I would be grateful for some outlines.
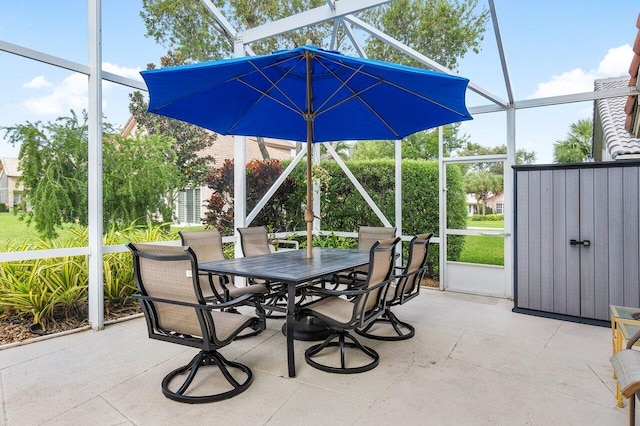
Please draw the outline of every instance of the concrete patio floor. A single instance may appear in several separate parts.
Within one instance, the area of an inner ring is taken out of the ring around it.
[[[611,335],[607,328],[512,313],[513,301],[425,289],[418,298],[394,310],[400,318],[413,322],[417,330],[415,338],[401,342],[362,341],[377,350],[381,357],[379,366],[370,372],[351,375],[335,375],[316,370],[305,363],[303,352],[312,342],[295,342],[297,377],[287,378],[285,337],[279,332],[283,320],[269,320],[267,330],[258,336],[237,341],[220,351],[229,359],[236,359],[252,368],[255,380],[247,391],[232,399],[215,403],[196,405],[180,404],[163,397],[159,383],[168,372],[188,362],[197,350],[148,339],[143,317],[113,324],[99,332],[85,331],[0,350],[1,420],[7,425],[152,425],[175,424],[312,425],[622,425],[627,423],[627,410],[616,407],[615,386],[610,365]]]

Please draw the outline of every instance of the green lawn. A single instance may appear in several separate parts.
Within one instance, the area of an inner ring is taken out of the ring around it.
[[[465,237],[465,245],[459,261],[465,262],[498,265],[504,265],[503,239],[495,237],[471,236]],[[7,245],[17,246],[28,240],[36,239],[38,236],[33,223],[29,226],[12,213],[0,213],[0,247],[7,247]],[[473,227],[503,228],[504,221],[469,221],[468,226]],[[188,229],[193,230],[204,229],[204,226],[177,227],[172,226],[171,231],[176,232],[182,229]],[[70,234],[69,225],[58,232],[62,238]]]
[[[461,262],[494,265],[504,265],[504,239],[500,237],[474,236],[465,236],[465,244],[459,260]]]
[[[5,247],[9,244],[14,246],[19,245],[28,240],[32,240],[39,237],[33,222],[29,225],[27,225],[24,220],[20,220],[19,216],[9,212],[2,212],[0,215],[0,247]],[[70,235],[70,226],[66,225],[63,229],[59,231],[59,235],[63,238]]]
[[[504,265],[504,239],[499,237],[477,236],[466,236],[464,248],[461,254],[459,261],[464,262],[493,265]],[[479,228],[504,229],[504,220],[491,221],[491,220],[480,221],[474,220],[467,220],[467,229]]]
[[[0,248],[8,247],[6,245],[18,246],[26,241],[38,238],[38,234],[35,229],[33,222],[29,226],[17,216],[12,213],[2,212],[0,215]],[[197,230],[204,229],[204,225],[192,226],[180,227],[172,226],[170,230],[176,233],[181,229]],[[58,230],[59,237],[63,239],[71,235],[70,229],[72,225],[65,225],[62,230]]]
[[[468,220],[467,223],[467,228],[496,228],[503,229],[504,227],[504,220],[496,221],[474,221]]]

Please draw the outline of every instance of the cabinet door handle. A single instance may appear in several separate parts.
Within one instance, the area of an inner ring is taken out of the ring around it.
[[[591,245],[590,240],[578,240],[572,239],[569,241],[570,245],[581,245],[585,247],[587,247]]]

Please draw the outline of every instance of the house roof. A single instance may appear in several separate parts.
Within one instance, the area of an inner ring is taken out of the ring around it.
[[[625,122],[628,116],[625,110],[625,104],[629,102],[624,98],[614,98],[600,99],[595,101],[594,112],[595,117],[594,122],[594,146],[593,153],[595,161],[602,161],[601,155],[602,149],[600,144],[604,144],[612,159],[627,159],[634,155],[635,159],[640,153],[640,139],[633,138],[625,129]],[[626,87],[629,81],[628,77],[620,77],[616,78],[600,79],[594,81],[594,91]]]
[[[7,176],[12,177],[18,177],[22,176],[22,172],[19,169],[19,160],[16,158],[10,158],[4,157],[0,159],[1,164],[2,162],[3,169],[7,175]]]
[[[638,95],[632,95],[628,97],[625,107],[625,130],[635,137],[640,137],[640,108],[638,105]],[[639,13],[636,23],[637,32],[633,47],[634,54],[629,69],[630,78],[628,81],[628,87],[636,86],[640,87],[638,79],[640,68],[640,15]]]

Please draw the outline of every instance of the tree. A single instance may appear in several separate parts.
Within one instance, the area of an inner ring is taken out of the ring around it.
[[[467,192],[475,195],[476,199],[482,206],[482,215],[486,214],[485,204],[485,200],[495,194],[498,194],[503,191],[504,186],[502,174],[496,174],[486,170],[468,173],[464,176],[464,181]]]
[[[143,10],[141,14],[147,29],[147,35],[153,37],[158,43],[175,52],[175,56],[182,58],[187,62],[200,62],[232,57],[234,41],[213,18],[200,0],[143,0]],[[292,2],[284,2],[277,0],[254,1],[250,0],[235,0],[227,1],[216,0],[212,3],[228,12],[227,17],[236,30],[241,31],[325,4],[325,0],[299,0]],[[331,36],[332,23],[324,23],[262,40],[252,44],[253,51],[259,54],[306,44],[309,39],[318,45]],[[263,137],[257,137],[257,142],[264,160],[271,159]],[[338,46],[344,35],[342,30],[337,37]]]
[[[232,57],[234,41],[215,20],[200,0],[143,0],[143,9],[141,15],[145,23],[148,36],[153,37],[155,41],[192,61],[206,61]],[[283,2],[279,0],[212,0],[213,4],[224,11],[227,19],[237,31],[242,31],[326,4],[326,0],[300,0]],[[264,39],[251,44],[253,51],[260,55],[279,49],[286,49],[306,44],[308,40],[318,45],[331,37],[333,26],[330,21]],[[338,47],[345,34],[341,32],[338,36]]]
[[[506,154],[507,150],[506,145],[501,145],[494,147],[488,147],[472,142],[468,142],[463,148],[459,150],[457,154],[464,157],[471,156],[493,155],[500,154]],[[502,163],[492,162],[476,162],[469,165],[469,171],[478,171],[487,170],[497,174],[503,174],[503,167]],[[535,152],[531,151],[526,151],[521,149],[516,151],[516,156],[515,160],[516,164],[530,164],[534,162],[536,158]]]
[[[211,172],[207,179],[208,186],[213,190],[213,194],[207,202],[204,223],[217,229],[224,235],[233,234],[234,226],[234,164],[233,160],[225,160],[224,164],[219,168]],[[283,183],[273,196],[256,217],[252,223],[256,225],[269,225],[274,232],[290,230],[290,223],[298,219],[302,215],[295,203],[291,203],[290,196],[297,190],[297,184],[291,177],[287,177]],[[266,161],[252,160],[246,165],[247,181],[246,208],[251,211],[282,173],[282,164],[277,160],[270,160]]]
[[[554,150],[553,157],[555,163],[575,163],[592,161],[592,142],[593,124],[591,119],[582,119],[570,125],[570,131],[565,140],[559,140],[554,143]]]
[[[174,142],[172,147],[176,154],[175,161],[179,171],[178,175],[180,178],[177,182],[175,195],[188,187],[193,187],[202,185],[214,162],[213,156],[203,155],[201,151],[213,145],[216,138],[216,134],[199,127],[182,121],[147,113],[148,104],[141,92],[137,91],[129,94],[130,100],[129,109],[139,127],[145,129],[148,134],[158,133],[173,138]],[[162,67],[185,64],[185,58],[168,51],[168,55],[161,58]],[[149,64],[148,68],[155,69],[155,64]]]
[[[438,133],[437,129],[429,130],[418,132],[403,139],[402,144],[402,159],[414,159],[433,160],[438,158]],[[395,141],[362,141],[357,143],[350,149],[350,158],[354,160],[362,160],[384,158],[394,158],[395,154]],[[454,151],[460,148],[468,142],[468,135],[458,136],[458,130],[461,124],[457,123],[451,125],[443,126],[443,132],[444,152],[447,157]]]
[[[50,239],[57,236],[56,228],[65,223],[76,223],[87,226],[88,216],[88,134],[87,115],[83,112],[81,121],[72,110],[70,117],[60,117],[52,123],[35,122],[3,128],[8,141],[14,145],[21,144],[19,158],[25,199],[31,206],[31,210],[22,212],[28,223],[34,221],[36,230],[45,238]],[[112,133],[112,127],[106,123],[103,134],[103,190],[104,226],[130,225],[134,221],[139,220],[145,223],[160,215],[162,221],[170,220],[172,203],[167,196],[175,186],[178,173],[173,152],[171,138],[156,135],[137,139],[126,139]]]
[[[374,25],[390,36],[450,69],[455,70],[458,64],[458,59],[462,57],[470,50],[479,52],[489,14],[486,9],[474,14],[478,0],[399,0],[366,12],[363,19]],[[369,57],[414,66],[425,66],[378,39],[373,37],[366,40],[366,52]]]
[[[502,162],[476,162],[460,166],[466,170],[464,177],[465,185],[468,193],[474,194],[476,199],[482,206],[482,214],[486,213],[485,206],[485,202],[487,198],[500,193],[504,190],[503,177],[504,168]],[[502,145],[494,147],[486,147],[472,142],[468,142],[465,147],[458,152],[458,156],[473,156],[505,154],[507,150],[506,146]],[[519,149],[516,153],[516,164],[529,164],[535,162],[535,153]]]

